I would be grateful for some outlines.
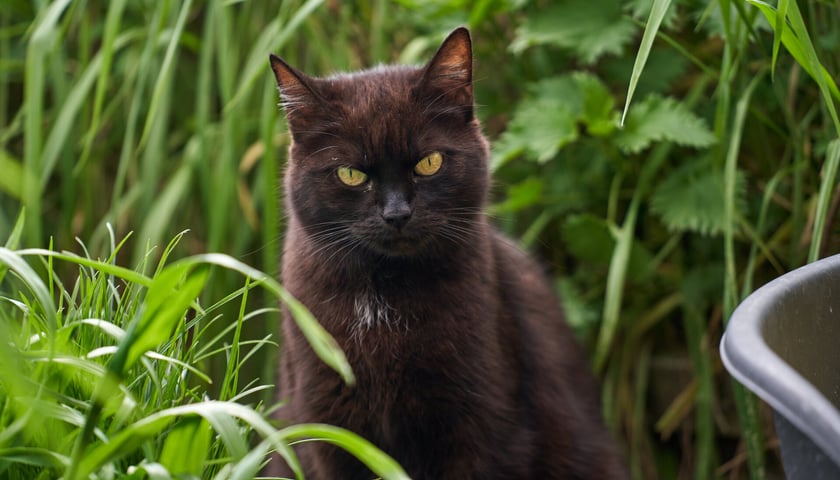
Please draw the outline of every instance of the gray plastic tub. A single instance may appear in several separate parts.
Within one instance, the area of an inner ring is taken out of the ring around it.
[[[781,276],[750,295],[736,310],[730,320],[721,343],[720,352],[725,366],[732,376],[770,405],[773,409],[784,467],[788,478],[793,480],[840,479],[840,254],[813,263]]]

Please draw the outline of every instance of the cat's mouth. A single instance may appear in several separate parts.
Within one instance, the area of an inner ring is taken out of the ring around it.
[[[421,236],[413,235],[404,231],[394,231],[378,235],[373,238],[369,238],[365,243],[371,250],[380,255],[388,257],[410,257],[420,255],[427,247],[428,241]]]

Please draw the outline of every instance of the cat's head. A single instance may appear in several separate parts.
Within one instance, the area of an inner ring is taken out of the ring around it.
[[[295,219],[313,241],[322,245],[324,254],[339,260],[348,255],[372,255],[395,258],[439,256],[455,248],[463,248],[474,236],[488,188],[488,148],[473,111],[471,36],[461,27],[450,34],[432,59],[423,67],[383,67],[325,78],[311,78],[273,55],[269,58],[277,80],[292,139],[286,178],[286,198]]]

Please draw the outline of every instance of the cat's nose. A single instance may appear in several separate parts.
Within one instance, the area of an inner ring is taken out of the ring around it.
[[[412,214],[412,208],[409,201],[397,195],[390,195],[386,197],[381,214],[386,223],[398,229],[403,227],[408,221]]]

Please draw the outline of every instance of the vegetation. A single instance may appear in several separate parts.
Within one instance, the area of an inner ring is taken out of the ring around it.
[[[278,430],[268,422],[259,401],[255,408],[242,404],[270,386],[251,383],[241,386],[239,376],[244,362],[267,345],[275,345],[268,335],[256,341],[241,338],[242,326],[270,309],[246,310],[251,289],[262,285],[288,306],[318,353],[351,383],[354,379],[342,354],[310,314],[273,279],[224,254],[202,254],[167,264],[168,257],[182,236],[177,236],[164,250],[151,278],[140,272],[115,265],[113,261],[125,242],[115,245],[111,235],[111,255],[104,260],[39,249],[9,249],[18,241],[24,222],[19,222],[6,247],[0,247],[0,280],[7,276],[13,296],[3,296],[4,308],[0,310],[0,330],[6,342],[0,349],[0,367],[5,371],[0,390],[0,408],[4,427],[0,436],[0,473],[11,479],[51,478],[82,479],[96,477],[250,479],[257,474],[270,450],[278,451],[299,469],[289,442],[313,438],[338,444],[363,460],[384,478],[408,478],[399,466],[368,442],[343,429],[317,424],[292,425]],[[208,280],[211,267],[223,267],[246,275],[246,285],[205,308],[198,299]],[[227,366],[219,381],[217,400],[208,399],[208,386],[213,380],[197,367],[213,357],[221,357]],[[72,286],[66,285],[53,273],[56,260],[79,266]],[[211,329],[221,323],[220,309],[239,300],[238,315],[214,336]],[[26,259],[45,267],[46,279],[38,275]],[[248,441],[257,433],[262,441],[255,448]]]
[[[835,3],[798,1],[588,0],[283,1],[13,0],[0,4],[0,243],[0,321],[2,376],[0,380],[0,473],[16,478],[65,476],[143,477],[191,472],[202,477],[250,475],[265,451],[292,438],[331,435],[326,427],[276,431],[264,421],[273,376],[278,300],[289,301],[271,278],[278,270],[283,223],[280,175],[288,142],[266,56],[274,51],[311,74],[324,74],[386,62],[414,63],[424,61],[446,33],[457,25],[468,24],[474,33],[478,112],[493,143],[493,168],[498,187],[492,211],[499,225],[542,258],[553,274],[571,323],[592,352],[593,365],[603,380],[604,413],[625,446],[634,478],[763,478],[780,466],[766,409],[729,378],[720,365],[716,344],[735,304],[765,281],[840,247],[837,224],[840,121],[835,110],[840,93],[833,79],[840,70],[840,26]],[[205,446],[175,460],[172,451],[187,435]],[[325,356],[341,369],[341,355],[317,337]],[[155,309],[167,310],[160,324],[146,324]],[[243,439],[250,434],[260,446],[252,451]]]

